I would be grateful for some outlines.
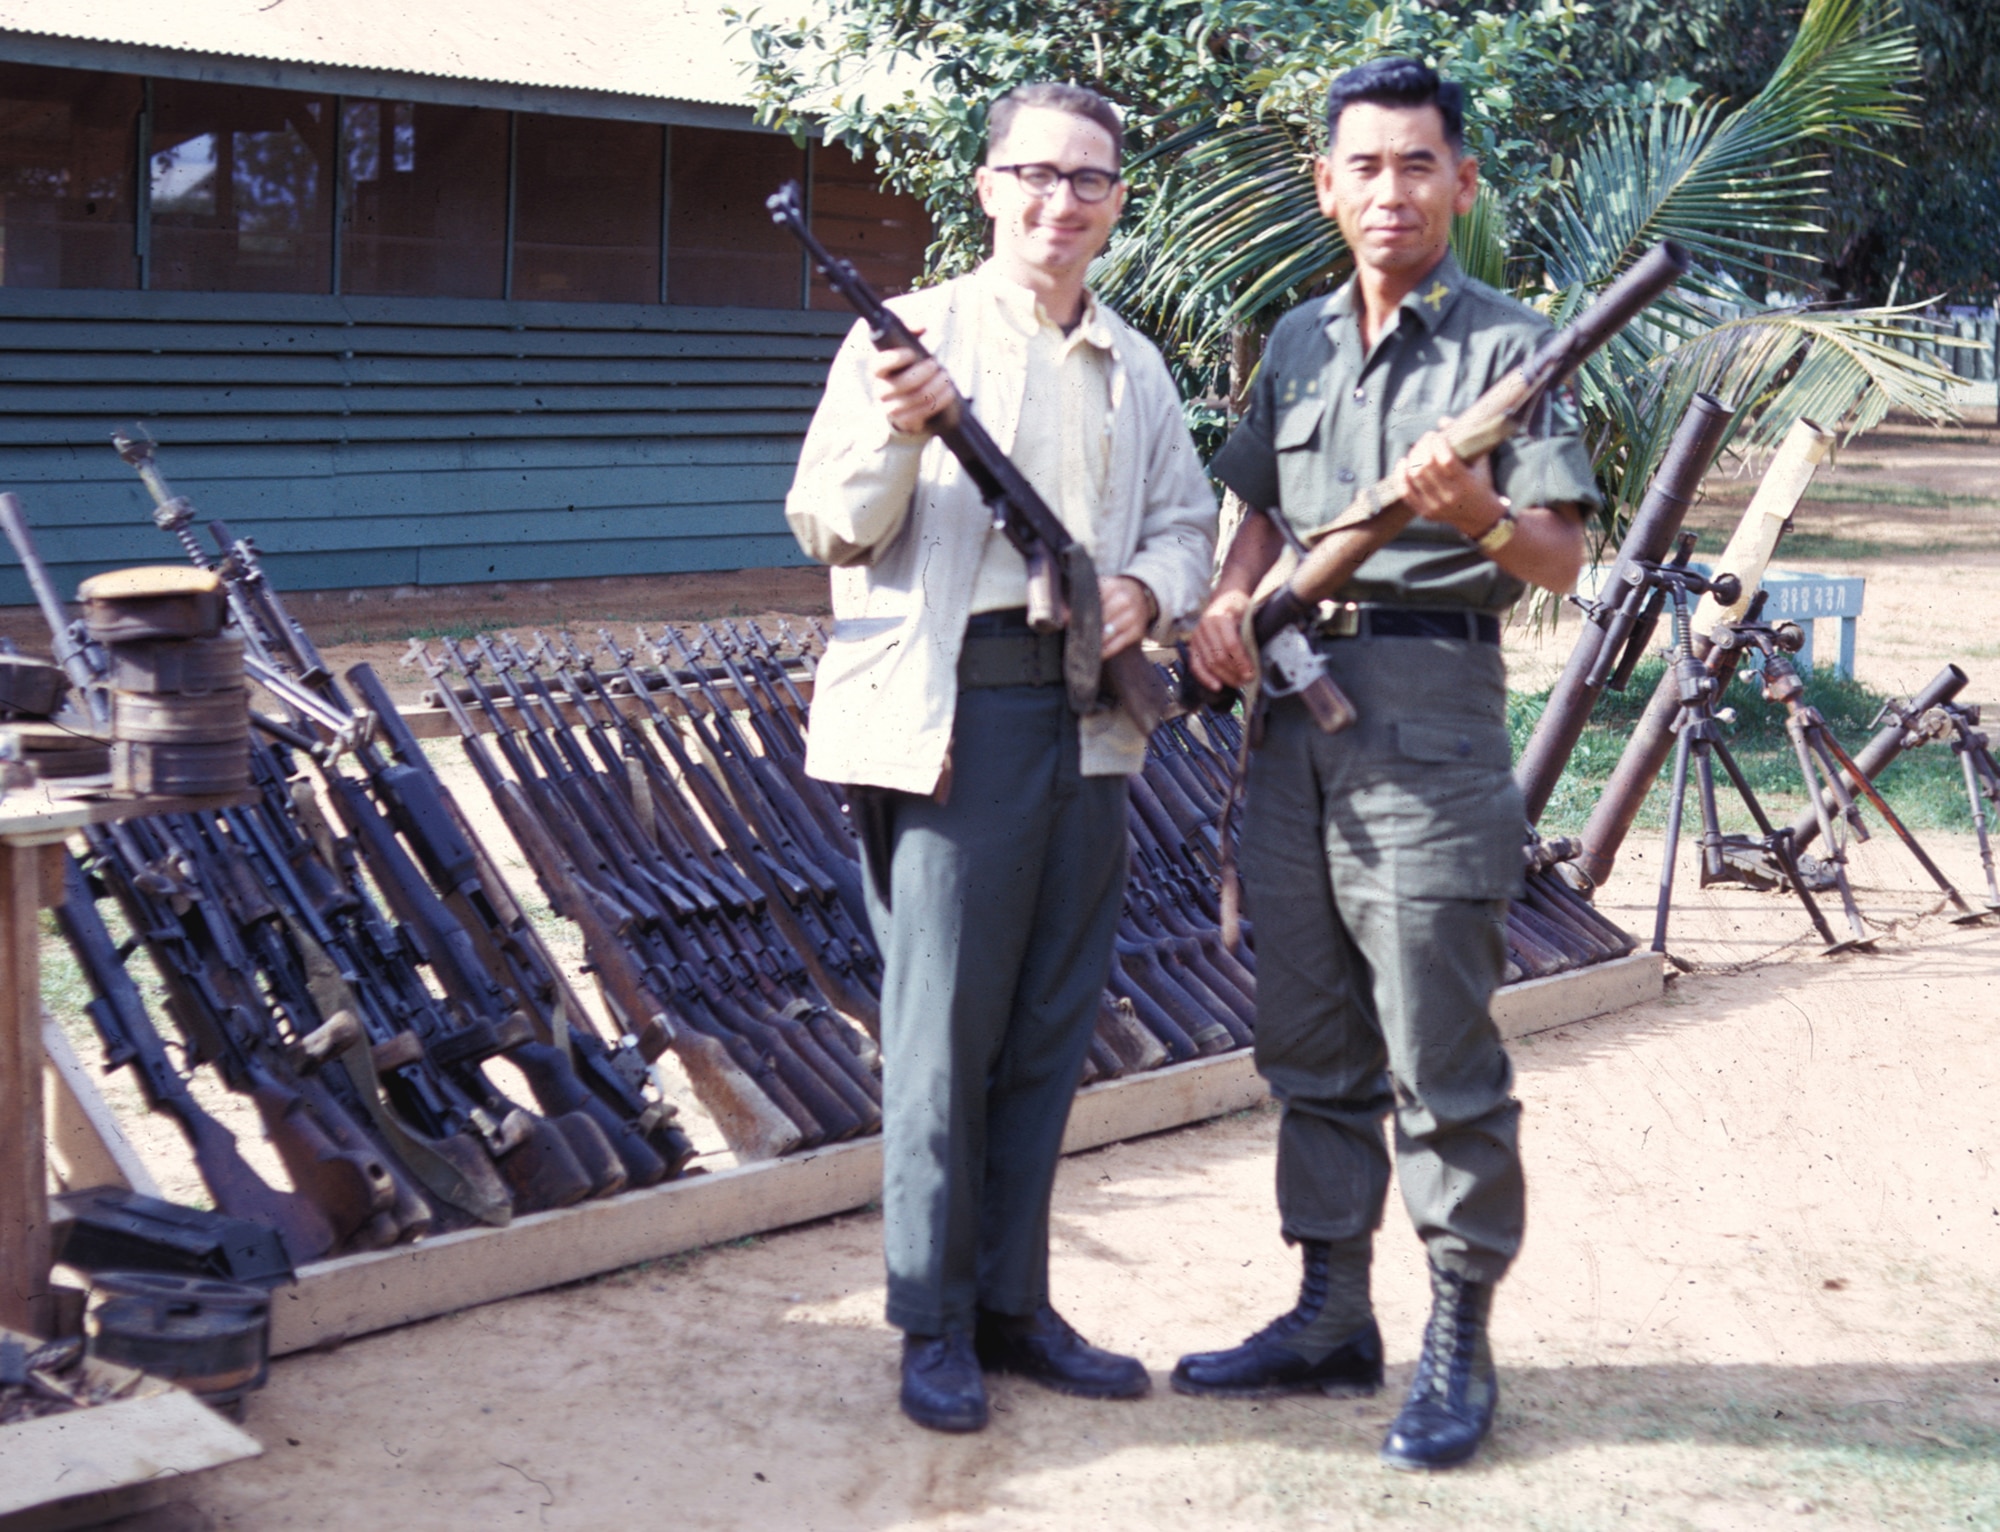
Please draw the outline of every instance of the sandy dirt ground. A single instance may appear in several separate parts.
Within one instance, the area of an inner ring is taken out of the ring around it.
[[[921,1433],[894,1409],[896,1338],[881,1320],[880,1219],[861,1213],[660,1262],[279,1362],[248,1415],[265,1457],[193,1480],[175,1503],[124,1525],[147,1532],[344,1526],[769,1529],[1372,1526],[1551,1528],[2000,1527],[2000,1177],[1991,1125],[2000,1115],[2000,929],[1954,927],[1909,858],[1879,836],[1856,862],[1861,905],[1887,929],[1875,952],[1822,959],[1795,904],[1738,889],[1697,890],[1685,862],[1671,946],[1690,966],[1658,1002],[1522,1039],[1514,1047],[1531,1193],[1529,1242],[1494,1314],[1504,1396],[1497,1435],[1474,1467],[1446,1476],[1404,1476],[1382,1469],[1374,1451],[1410,1374],[1427,1299],[1420,1252],[1393,1197],[1374,1279],[1390,1360],[1389,1387],[1374,1400],[1192,1401],[1164,1388],[1180,1351],[1231,1343],[1290,1304],[1298,1268],[1274,1229],[1270,1108],[1073,1157],[1061,1169],[1054,1215],[1055,1300],[1092,1339],[1140,1354],[1155,1373],[1154,1396],[1132,1405],[1076,1402],[1003,1378],[990,1430],[967,1440]],[[1867,573],[1861,678],[1906,691],[1958,657],[1982,699],[2000,696],[2000,435],[1899,431],[1856,445],[1822,484],[1854,487],[1802,511],[1799,566]],[[1649,931],[1660,850],[1643,833],[1630,842],[1601,904],[1630,930]],[[786,571],[698,595],[719,613],[810,609],[814,585]],[[393,661],[409,631],[450,631],[476,613],[440,611],[396,628],[321,632],[334,657]],[[1518,685],[1561,664],[1567,626],[1509,639]],[[1930,849],[1969,893],[1981,884],[1970,836],[1930,835]],[[1717,479],[1698,523],[1726,529],[1750,486]],[[550,589],[546,618],[509,603],[505,623],[572,621],[587,603]],[[617,619],[683,616],[636,587]]]

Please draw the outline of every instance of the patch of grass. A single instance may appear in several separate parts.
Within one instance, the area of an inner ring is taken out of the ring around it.
[[[1803,498],[1809,501],[1834,503],[1942,508],[1953,506],[1995,507],[2000,504],[1990,495],[1955,494],[1907,484],[1860,484],[1843,481],[1817,481],[1807,487]]]
[[[2000,508],[2000,500],[1989,494],[1956,494],[1903,483],[1858,483],[1837,479],[1816,481],[1808,485],[1803,495],[1804,500],[1821,503],[1915,507],[1937,509],[1964,506]],[[1759,486],[1754,480],[1711,485],[1706,498],[1713,500],[1748,500]],[[1869,464],[1849,464],[1844,467],[1865,469],[1881,466]]]
[[[1639,666],[1625,692],[1603,694],[1540,821],[1545,835],[1579,832],[1599,798],[1666,667],[1660,658],[1651,656]],[[1808,802],[1780,707],[1764,701],[1754,683],[1731,682],[1721,701],[1738,715],[1725,740],[1766,812],[1781,824]],[[1931,745],[1903,754],[1882,773],[1876,784],[1894,811],[1913,829],[1968,829],[1969,815],[1958,759],[1942,746]],[[1807,678],[1805,700],[1823,714],[1836,740],[1852,754],[1860,749],[1885,698],[1869,688],[1824,668]],[[1518,755],[1548,702],[1547,690],[1510,695],[1510,726]],[[1665,826],[1670,760],[1643,805],[1635,827],[1657,830]],[[1745,832],[1754,826],[1716,763],[1723,828]],[[1697,799],[1691,789],[1685,810],[1689,823],[1698,823]],[[1879,828],[1879,816],[1863,806],[1872,828]]]
[[[1941,557],[2000,549],[2000,538],[1978,539],[1926,538],[1906,541],[1852,536],[1840,533],[1805,530],[1795,527],[1786,533],[1781,549],[1781,559],[1787,563],[1822,560],[1859,562],[1902,557]]]

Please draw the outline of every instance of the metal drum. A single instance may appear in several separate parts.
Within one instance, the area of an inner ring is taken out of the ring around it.
[[[249,781],[248,734],[234,740],[216,743],[168,744],[116,739],[110,747],[110,767],[113,795],[122,797],[185,796],[224,793],[243,789]]]
[[[90,1314],[88,1354],[179,1383],[217,1407],[236,1414],[246,1393],[262,1386],[268,1374],[269,1294],[260,1287],[162,1272],[99,1272],[92,1285],[103,1298]]]
[[[116,643],[108,649],[111,665],[110,685],[119,692],[193,695],[244,689],[245,679],[242,639],[232,632],[211,638]]]
[[[202,638],[216,636],[223,626],[226,599],[220,578],[213,572],[185,565],[145,566],[107,572],[85,580],[77,592],[92,639],[106,645],[165,638]]]
[[[113,690],[111,730],[113,740],[162,744],[219,744],[244,739],[248,731],[248,693],[240,687],[234,690],[193,694],[158,694]]]

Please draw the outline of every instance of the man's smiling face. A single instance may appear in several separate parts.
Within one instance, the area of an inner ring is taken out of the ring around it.
[[[1432,104],[1408,106],[1363,101],[1346,106],[1327,154],[1314,163],[1316,187],[1321,213],[1336,220],[1359,265],[1384,274],[1420,276],[1441,258],[1448,246],[1453,216],[1470,212],[1478,194],[1477,161],[1455,151],[1445,133],[1443,114]]]
[[[986,164],[976,169],[975,184],[982,208],[993,221],[995,257],[1004,265],[1028,269],[1056,278],[1079,276],[1105,245],[1124,205],[1125,188],[1121,181],[1101,203],[1086,203],[1078,198],[1070,181],[1061,181],[1047,195],[1035,196],[1015,175],[995,170],[994,166],[1046,164],[1063,171],[1095,169],[1116,175],[1119,169],[1117,152],[1110,133],[1087,118],[1051,108],[1025,107],[1016,113],[1005,137],[990,146]]]

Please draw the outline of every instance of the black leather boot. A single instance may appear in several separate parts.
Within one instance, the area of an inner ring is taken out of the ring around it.
[[[902,1359],[901,1408],[912,1421],[931,1430],[958,1433],[978,1431],[988,1423],[988,1408],[984,1382],[970,1331],[960,1330],[937,1336],[905,1335]]]
[[[1175,1391],[1190,1395],[1253,1398],[1317,1390],[1335,1397],[1372,1395],[1384,1377],[1380,1333],[1368,1307],[1368,1240],[1334,1246],[1318,1241],[1301,1241],[1304,1270],[1299,1300],[1295,1308],[1230,1350],[1184,1355],[1170,1378]]]
[[[1432,1267],[1433,1308],[1409,1395],[1383,1443],[1380,1456],[1392,1467],[1413,1470],[1451,1467],[1469,1460],[1490,1431],[1497,1402],[1497,1377],[1488,1341],[1488,1322],[1494,1286]]]
[[[980,1311],[975,1334],[978,1362],[985,1370],[1018,1374],[1061,1393],[1100,1399],[1130,1399],[1147,1394],[1151,1380],[1142,1362],[1089,1344],[1050,1306],[1044,1303],[1032,1316],[1012,1316]]]

